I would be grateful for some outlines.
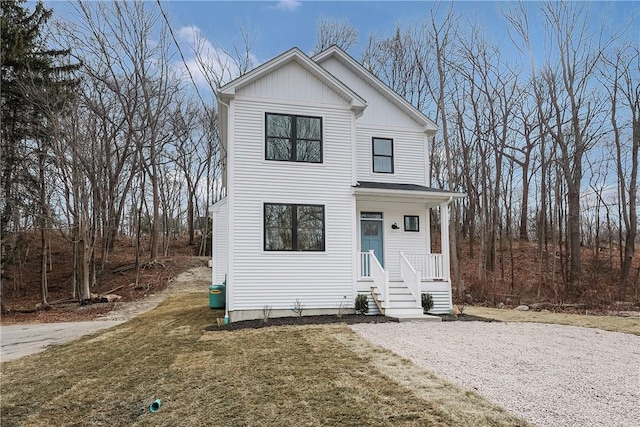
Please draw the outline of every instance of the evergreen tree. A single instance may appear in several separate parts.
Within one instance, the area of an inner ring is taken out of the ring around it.
[[[24,6],[25,0],[0,0],[1,70],[0,91],[1,95],[0,174],[0,221],[2,264],[3,268],[11,245],[6,233],[18,228],[21,214],[28,209],[35,210],[32,214],[37,220],[36,225],[44,231],[47,211],[42,173],[48,156],[48,146],[52,137],[51,126],[55,113],[61,113],[76,85],[72,74],[80,65],[70,63],[70,50],[55,50],[48,47],[44,32],[46,24],[53,12],[38,1],[32,13]],[[46,279],[42,299],[46,305]]]

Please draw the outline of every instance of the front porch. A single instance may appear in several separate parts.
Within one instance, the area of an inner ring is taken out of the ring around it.
[[[361,182],[354,189],[357,214],[359,221],[357,263],[357,292],[369,294],[381,314],[395,317],[422,316],[421,296],[425,293],[430,293],[435,303],[431,313],[438,314],[448,314],[452,307],[449,252],[449,203],[462,195],[416,185]],[[432,248],[431,229],[431,210],[436,210],[435,217],[439,217],[440,227],[440,247]]]
[[[400,278],[389,278],[389,272],[384,269],[376,257],[373,250],[361,252],[359,259],[359,274],[358,281],[360,289],[366,286],[378,310],[382,314],[394,317],[417,317],[422,315],[421,294],[430,293],[435,303],[430,313],[437,314],[446,314],[450,312],[452,306],[450,282],[447,269],[444,268],[445,257],[441,254],[399,253],[400,261]]]

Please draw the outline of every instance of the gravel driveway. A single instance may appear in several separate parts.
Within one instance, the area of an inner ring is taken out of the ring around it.
[[[640,336],[571,326],[523,323],[443,322],[435,323],[365,324],[353,325],[352,329],[364,338],[409,359],[439,376],[465,388],[473,390],[518,416],[540,426],[640,426]]]

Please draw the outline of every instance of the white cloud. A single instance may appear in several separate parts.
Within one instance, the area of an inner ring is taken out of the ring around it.
[[[210,84],[214,86],[219,82],[223,84],[239,76],[239,69],[233,58],[222,49],[217,47],[210,41],[206,37],[199,27],[195,26],[186,26],[180,28],[176,34],[178,40],[185,58],[184,64],[181,59],[177,67],[184,78],[189,79],[185,65],[191,73],[196,84],[201,87],[210,88]]]
[[[291,11],[295,10],[299,7],[301,6],[301,1],[297,0],[279,0],[275,6],[275,8],[283,10]]]

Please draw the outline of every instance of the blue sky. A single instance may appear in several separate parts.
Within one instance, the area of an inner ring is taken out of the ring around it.
[[[188,45],[193,43],[193,33],[206,39],[209,49],[219,51],[221,47],[228,49],[240,39],[240,26],[254,35],[256,43],[252,51],[258,65],[295,46],[310,54],[315,44],[320,18],[345,20],[359,30],[359,45],[349,52],[358,60],[370,33],[387,37],[392,34],[398,24],[405,27],[414,22],[423,22],[428,18],[432,9],[444,13],[449,6],[450,2],[404,1],[305,1],[293,0],[271,1],[162,1],[162,5],[181,44],[186,58],[192,70],[196,68],[193,53]],[[508,36],[506,20],[501,16],[501,9],[512,6],[512,2],[478,1],[454,2],[454,8],[467,21],[480,23],[489,39],[499,45],[501,53],[514,65],[519,61],[519,55]],[[620,28],[634,20],[638,43],[640,41],[640,2],[582,2],[583,6],[592,8],[597,21],[594,26],[594,35],[602,22],[607,30]],[[47,0],[46,6],[54,9],[54,16],[64,19],[73,19],[70,5],[67,1]],[[543,35],[543,30],[533,19],[532,24],[534,42]],[[525,2],[528,8],[535,14],[536,2]],[[156,6],[155,0],[149,0],[151,6]],[[30,7],[35,3],[31,0],[26,4]],[[526,60],[523,68],[529,69]],[[195,76],[202,84],[201,76]]]
[[[345,19],[360,31],[360,46],[352,53],[357,57],[360,53],[362,46],[370,33],[390,35],[398,23],[405,25],[413,21],[422,21],[427,18],[431,9],[435,7],[443,12],[450,4],[419,1],[309,1],[287,0],[281,1],[170,1],[163,4],[175,27],[197,26],[206,37],[216,45],[226,46],[238,37],[238,25],[248,28],[257,35],[256,55],[259,61],[263,62],[292,47],[296,46],[308,53],[314,47],[318,22],[322,17]],[[505,49],[512,50],[511,43],[506,33],[506,23],[500,14],[500,9],[509,6],[509,2],[476,1],[472,2],[456,2],[454,8],[469,19],[481,22],[490,37],[502,44]],[[627,22],[635,15],[637,27],[640,16],[640,2],[585,2],[585,7],[595,8],[598,17],[614,26]],[[528,7],[534,9],[534,2],[527,2]]]

